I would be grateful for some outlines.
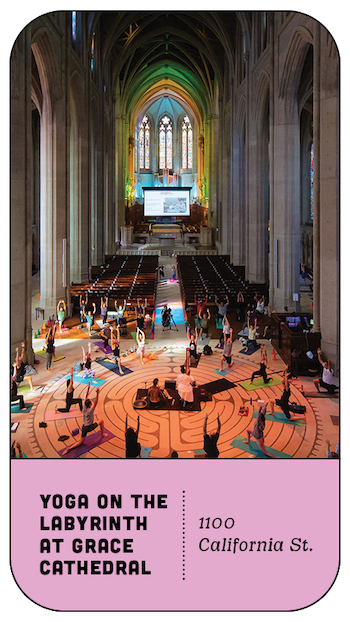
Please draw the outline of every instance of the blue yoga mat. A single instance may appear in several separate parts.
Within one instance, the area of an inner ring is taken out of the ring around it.
[[[120,372],[119,371],[119,366],[109,359],[96,359],[96,360],[99,364],[120,376],[121,376]],[[124,373],[124,375],[126,375],[133,372],[134,371],[121,365],[122,370]]]
[[[105,383],[106,381],[102,379],[100,379],[84,378],[84,377],[74,373],[73,376],[73,381],[79,383],[81,383],[87,385],[90,383],[91,387],[99,387]],[[70,375],[68,375],[64,378],[69,379],[70,379]]]
[[[249,349],[249,347],[247,352],[246,352],[244,347],[243,349],[238,352],[241,353],[242,353],[246,355],[250,355],[258,351],[259,349],[260,351],[260,345],[259,347],[254,349]]]
[[[101,439],[101,435],[99,427],[92,433],[88,433],[83,444],[77,447],[65,455],[62,455],[65,448],[64,448],[57,453],[63,458],[76,458],[96,447],[108,441],[115,436],[108,430],[104,429],[104,432],[107,433],[107,437]]]
[[[15,404],[11,404],[11,414],[24,413],[29,413],[31,409],[34,404],[32,403],[26,403],[26,408],[25,408],[21,410],[19,406],[19,404],[13,403]]]
[[[265,416],[266,420],[281,422],[281,423],[299,426],[304,427],[306,427],[306,422],[302,420],[288,420],[288,418],[283,414],[285,413],[276,412],[276,410],[274,416],[273,416],[269,413],[268,412]],[[258,413],[258,409],[254,409],[253,414],[253,418],[257,418]],[[292,415],[293,417],[293,413],[291,413]]]
[[[243,442],[247,438],[238,434],[233,440],[230,445],[261,458],[265,458],[269,459],[260,449],[254,439],[252,437],[249,445]],[[273,455],[277,458],[289,459],[291,456],[285,453],[278,451],[266,446],[267,451]]]
[[[152,448],[141,446],[141,456],[137,456],[137,458],[141,458],[143,459],[145,458],[149,458],[149,456],[151,452]]]
[[[216,369],[213,371],[219,375],[224,376],[228,374],[228,372],[224,370],[222,372],[220,369]]]

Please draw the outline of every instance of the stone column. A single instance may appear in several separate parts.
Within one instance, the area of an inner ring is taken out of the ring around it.
[[[26,358],[29,363],[33,364],[31,306],[32,302],[31,274],[32,244],[31,234],[33,201],[32,184],[32,140],[31,111],[31,29],[28,25],[17,38],[12,51],[11,60],[11,117],[10,126],[11,138],[10,142],[11,174],[11,305],[12,312],[11,331],[11,362],[15,359],[15,347],[19,347],[23,340],[26,345]]]
[[[339,368],[339,222],[339,110],[339,61],[337,48],[329,32],[319,24],[315,25],[320,34],[314,38],[319,40],[320,57],[320,90],[319,94],[320,108],[320,130],[319,200],[320,268],[319,272],[321,347],[324,356],[330,358],[332,366],[337,376]],[[317,252],[314,248],[314,259]]]

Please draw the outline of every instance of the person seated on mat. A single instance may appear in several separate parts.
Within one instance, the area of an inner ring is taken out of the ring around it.
[[[55,407],[55,413],[60,412],[69,412],[72,405],[77,403],[81,412],[83,411],[83,406],[81,398],[74,398],[73,375],[73,368],[71,368],[70,379],[67,379],[66,406],[65,408],[59,408]]]
[[[176,383],[176,388],[180,398],[180,400],[185,408],[188,403],[190,410],[194,405],[194,398],[193,387],[195,383],[194,379],[190,373],[189,365],[187,364],[180,367],[180,373],[177,378]]]
[[[187,326],[187,335],[189,342],[190,357],[192,357],[197,361],[199,357],[199,355],[197,352],[198,333],[197,326],[195,329],[195,334],[191,334],[190,326]]]
[[[137,427],[136,431],[132,428],[128,426],[128,420],[126,414],[125,427],[126,454],[126,458],[135,458],[139,456],[141,451],[141,446],[138,440],[138,436],[140,424],[140,419],[139,414],[137,420]]]
[[[264,314],[265,302],[265,298],[263,295],[258,297],[256,304],[255,314],[257,317],[258,318],[262,319],[262,318]]]
[[[11,373],[11,399],[10,397],[11,403],[14,402],[19,401],[19,406],[20,410],[25,409],[26,407],[23,396],[17,393],[17,384],[13,375]]]
[[[124,371],[123,373],[121,366],[120,349],[120,332],[119,325],[117,325],[116,329],[112,329],[111,334],[111,346],[113,355],[112,357],[114,362],[118,364],[119,372],[122,375],[124,375]]]
[[[290,388],[288,377],[288,373],[287,368],[284,372],[282,380],[283,391],[282,395],[280,399],[271,400],[270,403],[271,415],[274,416],[274,406],[276,405],[280,407],[288,420],[292,421],[297,420],[306,420],[306,414],[292,415],[290,413],[289,405],[289,401],[291,393]]]
[[[161,408],[167,405],[168,400],[166,398],[164,394],[158,385],[158,377],[153,380],[153,386],[148,389],[148,393],[149,407],[152,408]]]
[[[231,335],[229,335],[227,339],[224,342],[223,351],[223,355],[220,360],[220,371],[223,371],[223,363],[226,361],[227,364],[230,369],[234,364],[232,360],[232,348],[233,344]]]
[[[116,321],[117,325],[120,325],[122,317],[123,319],[124,317],[124,316],[126,308],[126,299],[124,299],[124,303],[123,306],[121,305],[118,306],[117,301],[116,299],[115,304],[116,316]]]
[[[227,294],[226,295],[226,303],[222,300],[218,302],[218,299],[216,294],[215,297],[215,304],[216,304],[218,308],[218,312],[217,316],[219,320],[220,319],[220,317],[222,321],[227,314],[227,310],[229,305],[229,300]]]
[[[221,423],[218,414],[217,419],[217,431],[210,434],[207,433],[207,423],[208,415],[206,415],[203,426],[204,442],[204,446],[203,448],[205,452],[205,458],[218,458],[219,455],[219,451],[217,447],[217,444],[220,433],[221,427]]]
[[[25,344],[23,341],[21,344],[22,349],[19,355],[19,349],[20,348],[16,347],[16,356],[15,360],[13,364],[13,370],[12,374],[16,383],[18,384],[23,381],[27,380],[32,391],[35,391],[35,388],[33,387],[32,378],[28,373],[28,366],[24,362],[25,348]],[[36,373],[35,369],[33,373]]]
[[[199,338],[201,341],[204,333],[207,338],[208,334],[208,323],[211,317],[211,315],[209,309],[203,312],[199,312],[198,316],[200,321],[199,326],[200,331]]]
[[[319,361],[323,368],[322,378],[313,380],[315,386],[318,392],[320,392],[319,386],[326,389],[328,393],[333,395],[337,391],[337,387],[333,383],[333,378],[334,372],[331,368],[331,363],[329,359],[324,362],[321,357],[321,349],[318,347],[317,352]]]
[[[265,419],[266,411],[266,404],[265,406],[260,407],[256,421],[255,421],[253,430],[249,429],[246,430],[247,434],[247,441],[242,441],[249,445],[250,443],[250,438],[252,435],[255,439],[258,446],[265,455],[271,458],[276,457],[268,452],[265,446],[264,437],[264,433],[266,418]]]
[[[99,426],[100,428],[101,438],[104,438],[108,436],[104,431],[104,420],[99,418],[94,412],[98,402],[99,394],[99,387],[97,387],[96,392],[96,397],[93,403],[88,397],[90,389],[90,382],[89,382],[86,393],[85,398],[83,409],[83,424],[80,439],[74,444],[63,451],[62,455],[65,455],[69,452],[73,450],[83,444],[88,433],[94,430]],[[96,419],[96,422],[93,420]]]
[[[250,347],[256,349],[259,347],[257,341],[256,342],[257,322],[257,318],[255,318],[254,323],[254,324],[250,323],[249,327],[247,343],[246,342],[245,352],[247,352]]]
[[[254,378],[258,376],[262,376],[265,384],[266,384],[272,380],[272,378],[267,376],[266,369],[268,363],[267,359],[267,355],[265,346],[261,345],[260,347],[261,351],[261,357],[260,366],[259,370],[256,371],[252,373],[251,380],[249,384],[253,384],[253,382]]]

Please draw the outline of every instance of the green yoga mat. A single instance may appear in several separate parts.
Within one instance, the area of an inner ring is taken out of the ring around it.
[[[35,351],[35,355],[37,355],[41,357],[46,359],[46,351],[42,349]],[[54,362],[65,358],[64,356],[57,354],[57,351],[54,356],[52,358],[52,362]]]
[[[265,418],[266,420],[280,422],[286,424],[294,425],[304,427],[306,427],[306,422],[300,419],[301,420],[289,420],[284,414],[284,413],[279,412],[275,412],[273,417],[270,413],[266,413]],[[258,413],[258,409],[254,409],[253,414],[253,418],[257,418]],[[291,413],[291,416],[293,416],[293,413]]]
[[[230,445],[256,456],[259,458],[264,458],[269,459],[260,449],[254,439],[252,437],[249,445],[243,442],[247,438],[238,434],[233,440]],[[267,451],[273,455],[277,458],[288,459],[292,457],[285,453],[278,451],[266,446]]]
[[[272,376],[272,380],[266,384],[265,385],[264,381],[262,377],[254,378],[253,381],[253,385],[252,383],[251,385],[249,380],[240,382],[239,384],[248,391],[253,390],[255,390],[261,388],[265,388],[282,384],[282,379],[277,376]]]
[[[136,333],[137,332],[131,332],[131,334],[136,344],[139,345],[137,340]],[[148,344],[147,338],[145,341],[145,344]]]

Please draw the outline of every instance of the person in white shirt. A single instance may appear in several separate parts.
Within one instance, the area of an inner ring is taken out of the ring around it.
[[[327,392],[333,395],[337,391],[337,387],[333,383],[333,376],[334,372],[331,368],[331,363],[329,359],[325,362],[321,359],[321,349],[318,347],[317,352],[319,361],[323,368],[322,379],[314,379],[313,381],[318,392],[320,392],[320,386],[328,391]]]
[[[180,399],[184,404],[185,407],[188,404],[190,408],[193,407],[194,401],[193,386],[195,381],[191,374],[190,374],[188,366],[182,365],[180,369],[181,373],[177,376],[176,386]]]

